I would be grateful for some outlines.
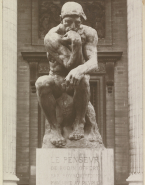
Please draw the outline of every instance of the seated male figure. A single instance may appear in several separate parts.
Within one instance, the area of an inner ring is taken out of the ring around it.
[[[89,136],[89,140],[93,141],[97,139],[102,142],[101,136],[97,137],[95,132],[96,126],[96,122],[94,109],[89,101],[90,95],[89,75],[91,71],[98,68],[97,55],[97,45],[98,39],[96,30],[90,27],[86,26],[82,24],[82,20],[86,18],[82,8],[78,3],[69,2],[64,4],[62,8],[61,16],[62,22],[57,26],[51,29],[45,37],[44,42],[47,52],[47,56],[49,60],[50,66],[50,71],[49,76],[43,76],[39,78],[36,82],[36,86],[39,103],[47,119],[50,124],[52,137],[51,138],[51,142],[56,146],[60,147],[65,145],[65,141],[61,133],[61,125],[57,123],[56,114],[56,100],[61,97],[64,92],[69,94],[73,96],[73,106],[75,110],[75,117],[73,125],[73,131],[69,134],[69,139],[73,140],[78,140],[84,137],[85,118],[87,115],[91,128]],[[94,113],[90,116],[86,112],[91,112]]]

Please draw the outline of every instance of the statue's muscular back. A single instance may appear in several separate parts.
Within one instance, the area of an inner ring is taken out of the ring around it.
[[[96,32],[93,28],[83,25],[81,25],[79,30],[77,32],[71,31],[67,31],[67,37],[62,24],[61,23],[58,26],[53,28],[49,31],[45,37],[44,42],[47,51],[47,55],[50,65],[50,71],[57,74],[64,76],[66,76],[69,72],[72,69],[85,62],[85,60],[89,60],[86,54],[86,50],[85,45],[86,45],[88,40],[91,38],[95,37],[94,32],[96,33]],[[71,65],[69,65],[70,57],[73,53],[73,61],[71,61]],[[76,58],[74,57],[77,56]]]

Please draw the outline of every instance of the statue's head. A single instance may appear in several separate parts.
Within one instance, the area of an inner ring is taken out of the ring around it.
[[[66,31],[72,30],[77,31],[79,29],[83,19],[85,20],[87,19],[85,14],[84,13],[83,9],[81,5],[75,2],[68,2],[64,4],[61,11],[61,16],[60,16],[62,20],[62,24],[64,25]]]

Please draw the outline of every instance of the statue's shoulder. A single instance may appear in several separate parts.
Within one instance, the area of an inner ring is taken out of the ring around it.
[[[53,44],[59,39],[60,35],[59,33],[61,28],[61,25],[57,25],[59,26],[54,27],[51,29],[49,31],[45,36],[44,39],[44,45],[51,44]]]
[[[57,26],[52,28],[51,28],[45,36],[44,39],[46,39],[48,37],[50,37],[48,36],[56,33],[57,33],[59,29],[60,25]]]
[[[89,26],[85,25],[82,24],[81,26],[83,31],[87,38],[90,37],[96,37],[97,33],[97,31],[93,28]]]
[[[49,31],[45,36],[44,39],[44,43],[45,43],[50,40],[51,40],[51,37],[56,33],[56,29],[58,28],[55,27],[50,30]]]
[[[51,39],[52,37],[56,37],[60,35],[63,35],[64,33],[63,26],[64,25],[60,24],[58,26],[51,28],[44,38],[44,41]]]

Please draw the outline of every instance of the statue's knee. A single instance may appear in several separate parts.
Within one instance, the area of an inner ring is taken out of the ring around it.
[[[51,89],[53,84],[54,84],[54,82],[52,78],[48,76],[42,76],[38,78],[35,84],[37,92],[38,91],[42,90],[40,89],[46,89],[44,88]]]
[[[89,81],[90,77],[88,75],[84,75],[84,76],[81,80],[79,85],[81,89],[81,87],[88,87],[89,85]]]

